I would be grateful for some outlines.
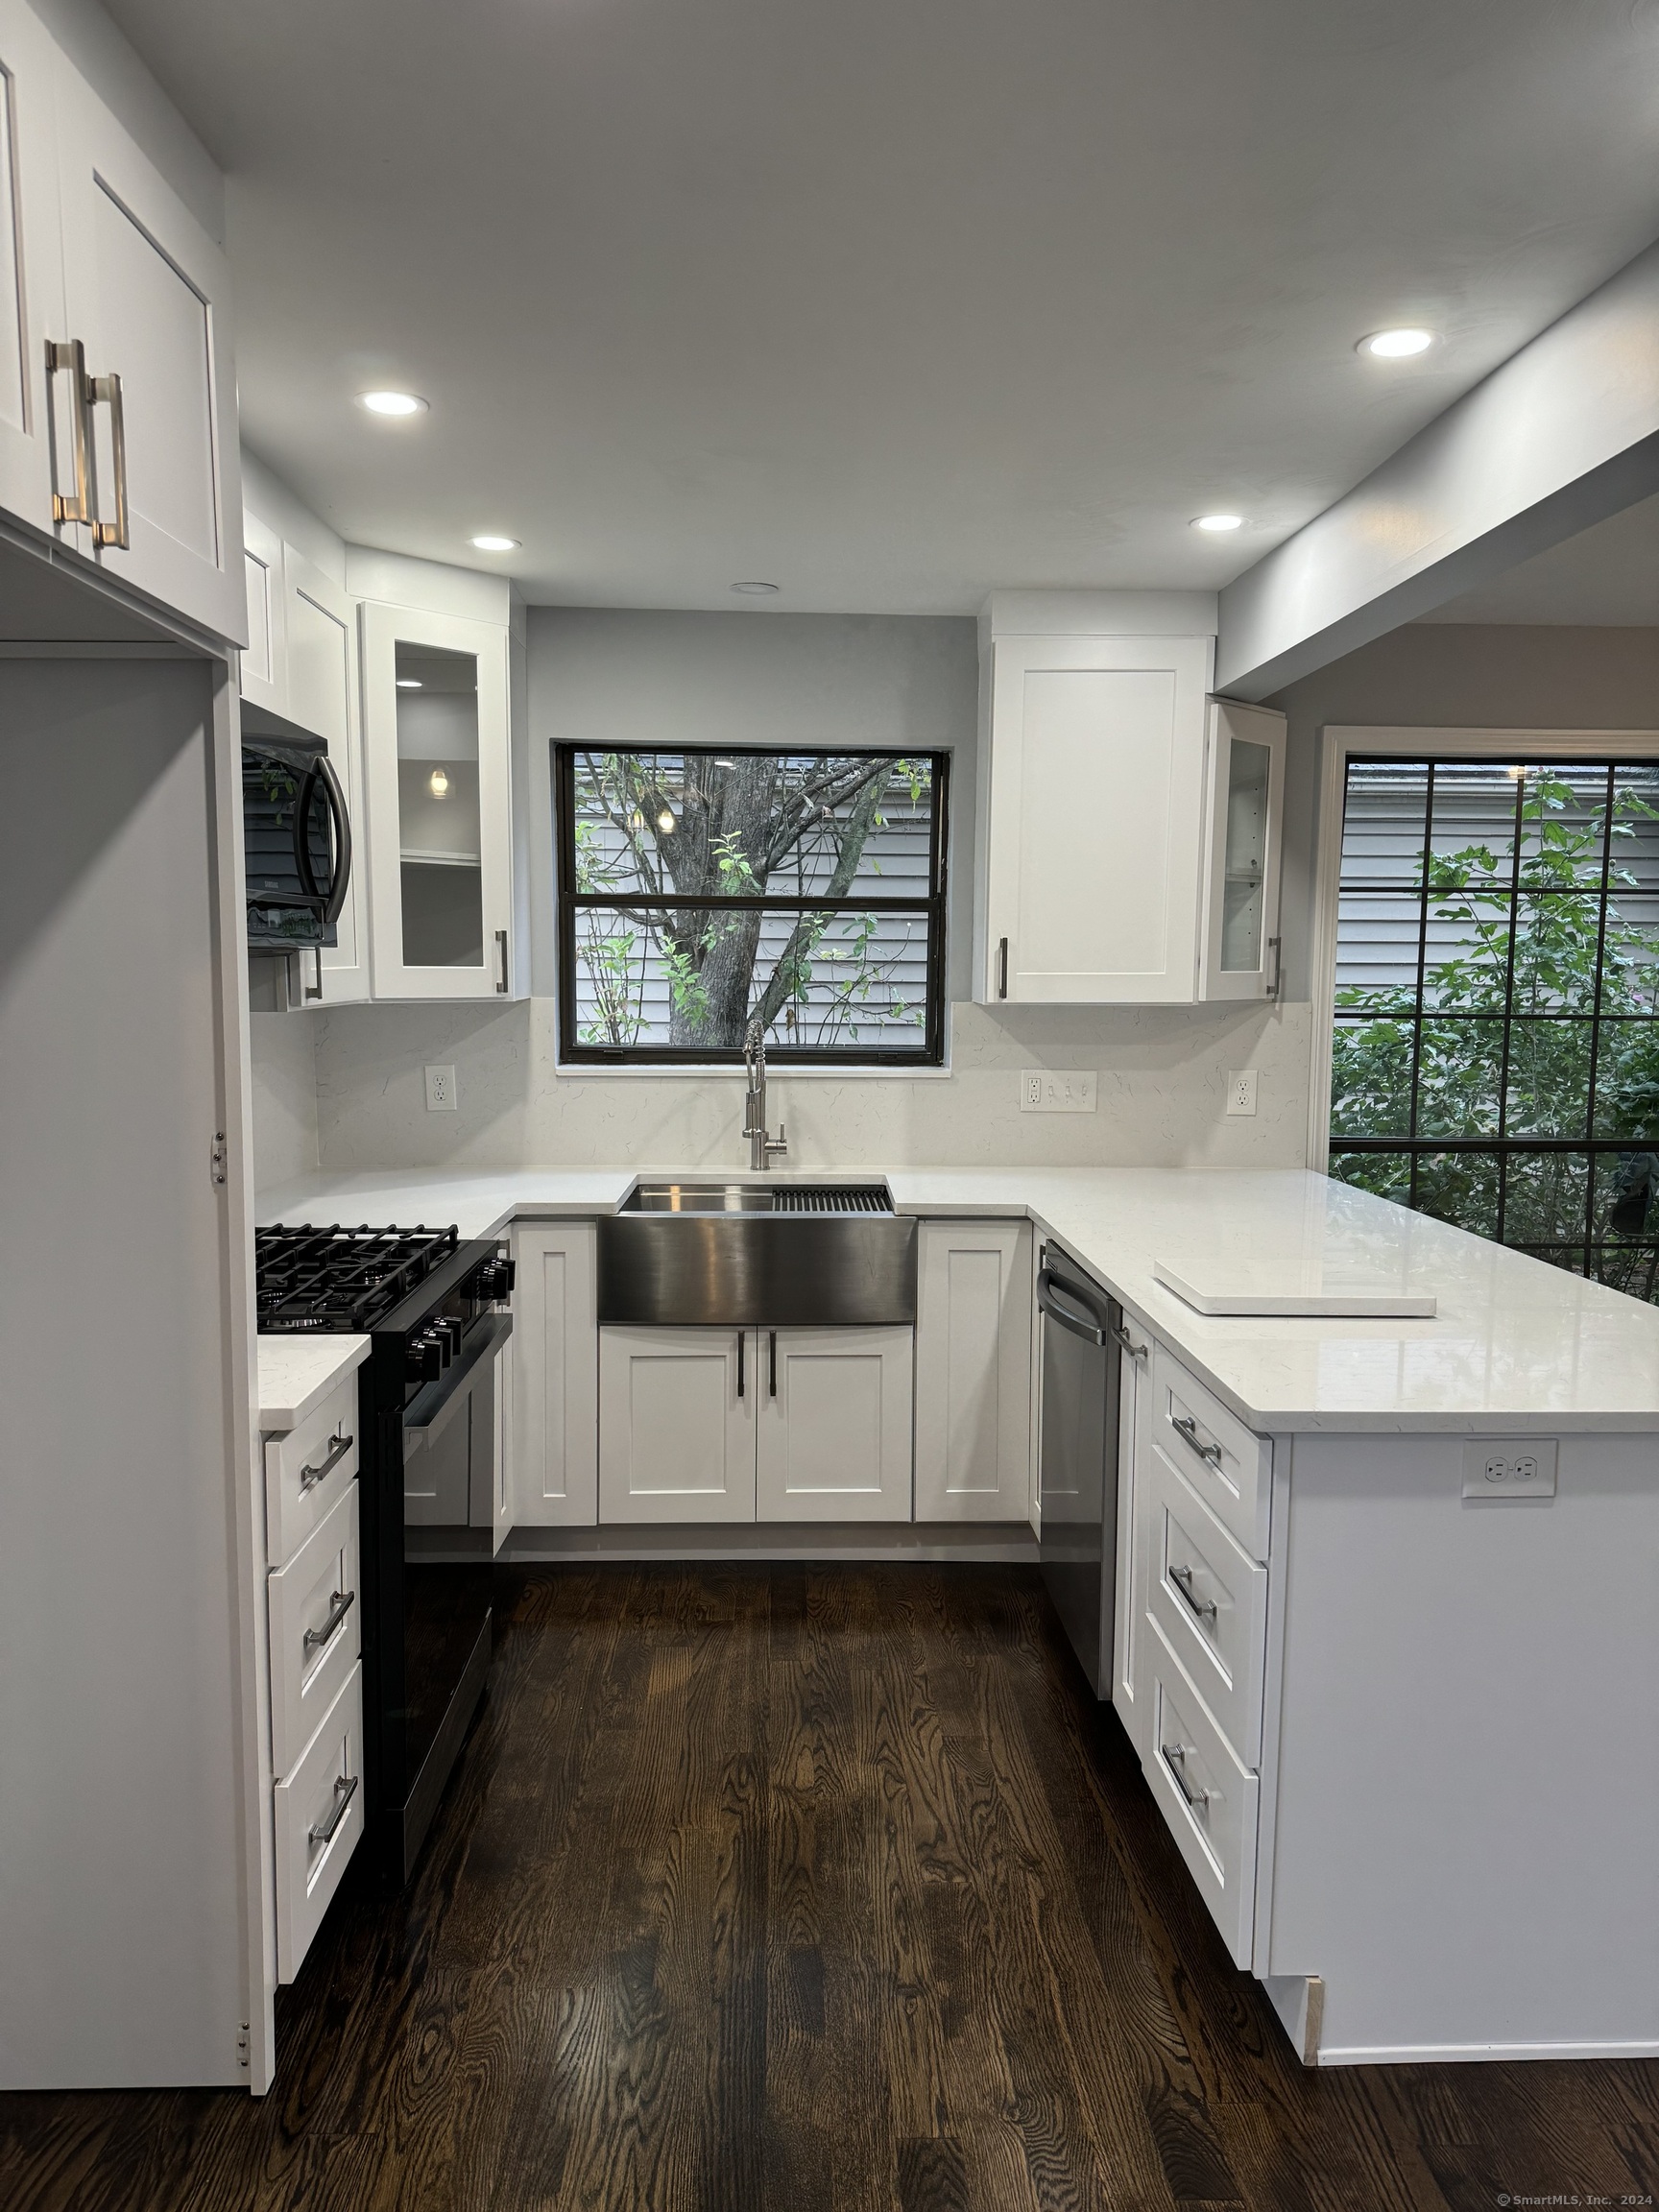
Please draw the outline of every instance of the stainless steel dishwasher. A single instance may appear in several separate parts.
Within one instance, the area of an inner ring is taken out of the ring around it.
[[[1040,1486],[1040,1561],[1044,1577],[1070,1642],[1097,1696],[1108,1699],[1112,1691],[1116,1562],[1120,1308],[1052,1245],[1044,1245],[1036,1283],[1042,1318]]]

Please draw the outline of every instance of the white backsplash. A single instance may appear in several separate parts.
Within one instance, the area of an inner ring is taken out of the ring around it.
[[[771,1079],[768,1116],[788,1123],[788,1166],[1005,1164],[1295,1166],[1305,1162],[1310,1008],[1004,1009],[954,1005],[950,1073]],[[741,1070],[696,1076],[557,1070],[553,1000],[541,998],[501,1009],[379,1004],[286,1019],[315,1031],[320,1163],[327,1172],[430,1165],[577,1165],[631,1163],[713,1166],[744,1166]],[[1098,1105],[1094,1114],[1021,1113],[1020,1069],[1098,1070]],[[422,1070],[429,1062],[456,1067],[458,1112],[427,1113]],[[1229,1070],[1259,1070],[1257,1116],[1227,1118],[1224,1092]],[[303,1138],[276,1085],[266,1084],[275,1108],[288,1113],[286,1149]],[[275,1180],[276,1170],[260,1142],[260,1181]]]
[[[289,1014],[253,1013],[250,1016],[254,1178],[256,1188],[266,1188],[315,1172],[319,1164],[318,1103],[316,1087],[315,1013],[298,1012]]]

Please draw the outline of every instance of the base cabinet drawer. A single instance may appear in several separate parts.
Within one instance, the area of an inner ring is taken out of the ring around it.
[[[1150,1510],[1147,1516],[1147,1608],[1245,1767],[1260,1767],[1266,1635],[1267,1570],[1248,1556],[1156,1445],[1147,1455]]]
[[[306,1419],[286,1434],[268,1436],[264,1444],[268,1559],[272,1569],[286,1565],[356,1478],[359,1455],[358,1375],[354,1369]]]
[[[362,1671],[357,1662],[294,1772],[274,1787],[276,1895],[277,1979],[282,1984],[293,1982],[364,1829],[362,1743]]]
[[[1248,1968],[1252,1961],[1259,1795],[1259,1777],[1240,1763],[1182,1670],[1155,1620],[1148,1620],[1142,1647],[1148,1729],[1142,1757],[1149,1787],[1236,1965]]]
[[[1271,1488],[1271,1442],[1255,1434],[1160,1343],[1156,1343],[1152,1358],[1155,1398],[1152,1439],[1255,1560],[1267,1560]]]
[[[292,1770],[356,1663],[360,1648],[358,1484],[353,1480],[287,1566],[269,1576],[269,1606],[274,1775],[283,1777]]]

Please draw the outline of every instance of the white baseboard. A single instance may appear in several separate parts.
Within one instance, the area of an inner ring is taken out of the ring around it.
[[[1659,2057],[1659,2040],[1634,2041],[1580,2041],[1365,2047],[1323,2047],[1316,2060],[1320,2066],[1479,2062],[1507,2062],[1528,2060],[1623,2059]]]

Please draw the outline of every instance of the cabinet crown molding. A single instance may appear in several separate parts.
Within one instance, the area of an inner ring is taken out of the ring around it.
[[[989,595],[979,617],[980,644],[1004,637],[1101,637],[1215,636],[1218,628],[1218,595],[1211,591],[1126,589],[998,589]]]

